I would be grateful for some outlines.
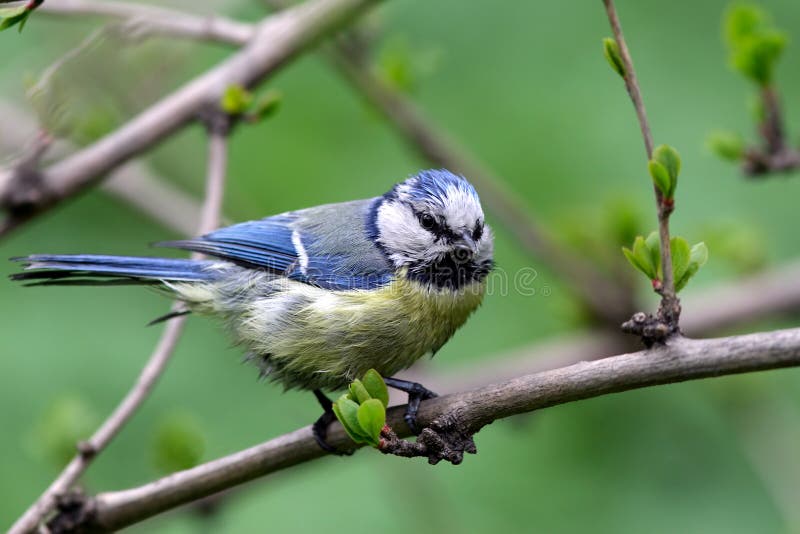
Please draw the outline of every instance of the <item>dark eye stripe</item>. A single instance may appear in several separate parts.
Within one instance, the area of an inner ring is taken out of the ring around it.
[[[476,220],[476,224],[473,233],[472,238],[476,241],[480,240],[483,234],[484,227],[483,223],[479,220]]]

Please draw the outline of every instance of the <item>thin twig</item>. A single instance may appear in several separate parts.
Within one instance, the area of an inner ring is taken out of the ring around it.
[[[520,377],[474,390],[423,401],[418,420],[424,427],[443,415],[456,420],[460,426],[474,432],[495,420],[560,404],[638,388],[717,376],[796,366],[800,366],[800,329],[788,330],[698,341],[674,336],[667,344],[650,350],[581,363],[550,371]],[[86,500],[83,507],[91,527],[107,530],[119,529],[189,502],[279,470],[318,458],[326,454],[318,447],[308,426],[235,454],[166,477],[136,488],[99,494]],[[404,406],[389,409],[387,423],[402,437],[410,433],[403,422]],[[337,448],[355,447],[337,422],[329,429],[328,442]]]
[[[13,191],[22,184],[0,171],[0,205],[4,205],[14,221],[5,225],[5,231],[0,231],[0,237],[27,221],[92,186],[124,162],[146,151],[191,122],[212,103],[216,102],[229,85],[239,85],[249,88],[261,82],[326,34],[333,32],[343,24],[356,17],[381,0],[311,0],[303,4],[267,18],[256,26],[255,35],[248,45],[228,59],[193,80],[149,108],[118,129],[82,150],[38,172],[35,177],[40,195],[37,202],[25,204],[23,210],[13,202]]]
[[[653,185],[654,189],[658,216],[661,256],[662,278],[659,292],[662,297],[661,304],[659,308],[659,321],[666,326],[665,337],[677,333],[681,308],[676,293],[672,267],[669,226],[669,218],[674,206],[666,200],[657,186]],[[652,159],[654,147],[653,140],[638,82],[630,53],[625,40],[613,0],[603,0],[607,14],[624,66],[623,80],[636,112],[642,135],[648,160]]]
[[[49,487],[12,527],[8,534],[21,534],[33,530],[53,508],[59,495],[67,491],[83,474],[97,455],[102,452],[134,414],[147,398],[165,369],[175,349],[185,323],[186,317],[180,316],[168,322],[156,347],[141,372],[134,385],[112,413],[89,439],[79,445],[79,452]],[[219,223],[224,190],[227,161],[227,142],[226,135],[213,131],[210,132],[206,196],[197,230],[197,234],[204,234],[216,228]],[[170,311],[176,312],[182,310],[182,305],[176,302]],[[200,257],[197,253],[192,257]]]

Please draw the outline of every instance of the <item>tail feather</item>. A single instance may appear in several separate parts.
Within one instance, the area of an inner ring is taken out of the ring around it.
[[[150,284],[162,281],[210,281],[216,277],[217,271],[211,268],[216,262],[198,260],[149,257],[134,257],[95,255],[50,255],[42,254],[10,259],[23,264],[24,272],[11,275],[11,279],[17,281],[28,281],[35,285],[104,285],[127,284]]]

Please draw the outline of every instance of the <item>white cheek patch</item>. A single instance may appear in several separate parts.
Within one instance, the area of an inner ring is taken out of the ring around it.
[[[427,259],[432,256],[437,256],[441,254],[440,247],[435,242],[435,236],[420,226],[416,216],[408,205],[398,202],[389,201],[382,204],[378,210],[376,222],[378,228],[379,242],[383,245],[393,262],[397,265],[412,263]]]
[[[464,230],[471,231],[475,228],[476,221],[483,220],[483,212],[478,200],[475,198],[474,194],[461,187],[452,185],[447,187],[447,193],[443,201],[443,210],[448,226],[455,231],[460,231]]]

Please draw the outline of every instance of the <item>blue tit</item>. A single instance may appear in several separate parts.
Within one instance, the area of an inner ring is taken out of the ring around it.
[[[388,385],[410,393],[406,420],[413,429],[420,400],[436,395],[418,384],[391,377],[427,354],[435,354],[481,303],[493,262],[493,239],[476,192],[466,179],[445,170],[425,170],[403,181],[382,196],[303,209],[226,227],[194,239],[164,242],[157,245],[202,253],[211,258],[202,260],[94,255],[60,255],[40,254],[12,259],[24,263],[24,272],[12,275],[12,279],[36,285],[146,284],[186,304],[186,311],[216,317],[267,378],[291,388],[313,390],[326,412],[313,427],[322,447],[328,422],[332,421],[330,402],[322,392],[341,389],[373,367],[385,378]]]

